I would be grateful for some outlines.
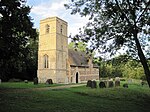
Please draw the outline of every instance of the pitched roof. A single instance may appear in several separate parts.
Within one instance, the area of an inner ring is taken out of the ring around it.
[[[70,65],[81,66],[88,66],[88,58],[86,54],[86,53],[79,51],[74,50],[72,49],[68,49],[68,51],[69,61]]]

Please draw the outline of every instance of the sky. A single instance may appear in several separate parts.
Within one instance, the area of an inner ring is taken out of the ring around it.
[[[88,18],[86,17],[82,17],[78,14],[74,15],[69,14],[71,13],[71,10],[66,10],[66,7],[65,9],[64,4],[69,2],[71,0],[27,0],[27,6],[28,4],[31,8],[32,6],[31,10],[30,15],[33,20],[31,21],[34,23],[34,27],[38,28],[39,30],[39,24],[40,20],[50,17],[56,16],[66,21],[67,23],[68,21],[68,37],[71,34],[73,36],[79,32],[79,28],[81,28],[86,25],[87,21],[88,23]]]
[[[39,30],[39,26],[40,20],[50,17],[56,16],[66,21],[67,23],[68,21],[68,37],[69,35],[73,36],[79,32],[79,28],[83,28],[83,26],[85,26],[88,21],[88,17],[82,17],[78,14],[74,15],[69,14],[71,13],[71,10],[66,10],[66,7],[65,9],[64,4],[68,3],[68,2],[72,0],[27,0],[27,6],[28,4],[31,8],[32,6],[31,10],[30,15],[33,20],[31,21],[34,23],[34,27],[38,28]],[[96,53],[96,56],[100,55],[98,54],[100,53]],[[68,42],[72,41],[70,40],[70,38]],[[107,56],[109,57],[108,54]],[[106,56],[101,56],[104,57]]]
[[[88,21],[88,17],[82,17],[78,14],[74,15],[69,14],[71,13],[71,10],[66,10],[66,7],[65,9],[64,4],[69,2],[70,1],[72,0],[27,0],[27,6],[28,4],[31,8],[32,6],[31,10],[30,15],[33,20],[31,21],[34,23],[34,27],[38,28],[39,30],[39,26],[40,20],[50,17],[56,16],[66,21],[67,23],[68,21],[68,37],[71,34],[73,36],[79,32],[79,28],[81,28],[86,25],[86,24]]]

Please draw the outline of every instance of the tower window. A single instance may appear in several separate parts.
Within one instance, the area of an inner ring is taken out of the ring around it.
[[[60,31],[62,35],[62,26],[61,24],[61,28]]]
[[[46,33],[49,33],[50,31],[50,26],[47,24],[46,23],[45,30],[46,28]]]
[[[48,64],[49,66],[48,59],[48,55],[46,53],[44,56],[44,68],[49,68],[49,67]]]

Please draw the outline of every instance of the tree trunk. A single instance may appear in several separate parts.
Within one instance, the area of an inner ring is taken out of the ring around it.
[[[137,36],[138,32],[136,29],[134,32],[134,38],[138,52],[138,55],[140,59],[141,64],[142,63],[144,70],[144,74],[145,72],[146,78],[150,89],[150,71],[148,66],[147,61],[142,50],[140,43]]]

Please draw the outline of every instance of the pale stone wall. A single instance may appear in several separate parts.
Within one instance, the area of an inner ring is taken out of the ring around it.
[[[67,62],[66,62],[68,59],[68,48],[67,29],[67,22],[64,21],[56,17],[52,17],[40,21],[40,29],[39,40],[38,59],[38,74],[37,74],[40,83],[45,83],[47,79],[52,79],[54,83],[66,83],[67,81],[67,75],[66,77],[67,71]],[[48,68],[44,68],[44,55],[48,55]],[[47,30],[48,29],[50,30]]]
[[[79,77],[79,82],[82,82],[90,80],[99,80],[99,68],[95,68],[83,67],[71,67],[71,73],[69,74],[71,74],[70,78],[71,76],[70,80],[72,80],[69,82],[76,83],[76,74],[78,71],[79,76],[78,79]]]
[[[40,83],[45,83],[47,79],[52,79],[54,83],[74,83],[78,82],[79,83],[83,81],[92,80],[98,80],[99,78],[99,69],[97,68],[93,68],[93,65],[91,60],[89,63],[89,67],[70,67],[70,63],[68,61],[68,47],[67,28],[67,22],[66,22],[63,20],[56,17],[52,17],[40,21],[40,30],[39,39],[38,58],[38,67],[37,76],[39,80]],[[45,55],[48,56],[48,61],[47,59],[48,67],[46,68],[44,67],[45,63],[44,62],[45,58],[44,57]]]
[[[39,51],[38,56],[38,69],[41,70],[39,69],[44,69],[44,56],[46,53],[49,57],[48,64],[50,69],[55,69],[56,67],[56,51],[54,50],[45,51],[47,50],[43,51]]]
[[[54,70],[50,69],[40,69],[42,70],[38,70],[38,75],[39,83],[45,83],[47,79],[52,79],[54,83],[58,82],[56,80],[56,70],[52,69]]]
[[[59,70],[58,68],[57,73],[57,77],[56,75],[57,82],[55,83],[68,83],[66,72],[67,72],[66,69],[63,69]]]

